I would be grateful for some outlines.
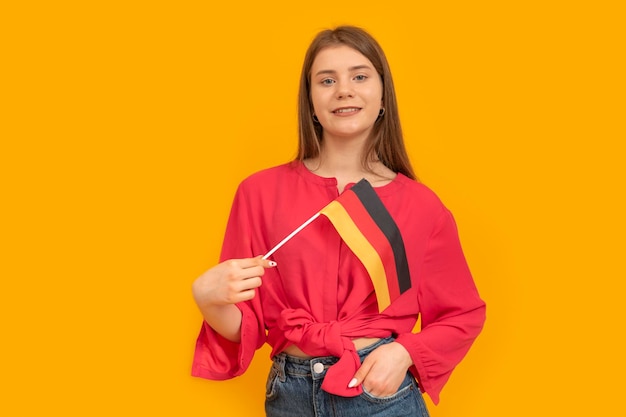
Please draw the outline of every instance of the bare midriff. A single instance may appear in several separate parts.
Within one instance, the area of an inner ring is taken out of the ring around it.
[[[352,340],[357,350],[365,348],[379,341],[381,338],[356,338]],[[283,353],[300,358],[309,359],[313,357],[306,354],[301,349],[294,345],[291,345],[283,350]]]

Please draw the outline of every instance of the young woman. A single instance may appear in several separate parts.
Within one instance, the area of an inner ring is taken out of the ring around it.
[[[199,277],[193,284],[193,295],[205,319],[197,343],[192,374],[209,379],[227,379],[243,374],[257,349],[267,342],[272,348],[273,364],[267,382],[266,412],[267,416],[428,416],[421,393],[426,391],[437,404],[440,391],[481,330],[485,319],[485,304],[479,296],[460,246],[454,218],[433,192],[415,179],[403,142],[391,72],[382,49],[368,33],[357,27],[343,26],[317,34],[306,54],[299,87],[299,154],[297,160],[253,174],[241,183],[236,193],[225,236],[220,263]],[[388,306],[382,304],[384,296],[373,281],[369,260],[348,244],[330,217],[319,216],[265,261],[261,256],[330,202],[360,186],[364,178],[401,237],[391,246],[401,252],[407,261],[390,267],[390,258],[381,257],[384,269],[408,274]],[[413,334],[413,328],[421,315],[421,330]]]

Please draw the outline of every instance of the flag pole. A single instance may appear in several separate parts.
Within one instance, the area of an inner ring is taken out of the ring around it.
[[[261,259],[266,259],[282,246],[305,227],[317,218],[321,214],[318,212],[315,214],[296,229],[286,237],[274,247],[266,254]]]

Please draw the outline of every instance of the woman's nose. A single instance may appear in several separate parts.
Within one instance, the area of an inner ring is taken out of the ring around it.
[[[354,96],[354,92],[349,82],[340,82],[339,81],[336,95],[338,99],[351,98]]]
[[[348,98],[352,98],[353,97],[353,93],[350,91],[340,91],[337,96],[340,99]]]

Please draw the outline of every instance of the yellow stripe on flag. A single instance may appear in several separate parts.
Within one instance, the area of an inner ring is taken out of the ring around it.
[[[321,210],[320,213],[328,217],[344,241],[352,251],[361,261],[370,275],[375,291],[378,302],[379,311],[382,312],[386,307],[390,305],[390,298],[384,266],[378,253],[361,232],[352,220],[350,216],[339,202],[333,201]]]

